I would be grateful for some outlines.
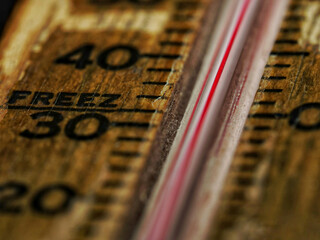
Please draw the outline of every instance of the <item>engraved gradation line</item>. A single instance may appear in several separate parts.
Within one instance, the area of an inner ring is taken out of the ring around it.
[[[111,109],[91,108],[74,108],[54,107],[41,107],[27,106],[10,105],[6,106],[0,106],[0,109],[19,110],[31,110],[50,111],[57,111],[76,112],[97,112],[106,113],[123,112],[152,113],[163,113],[163,112],[158,110],[152,109]]]
[[[123,141],[138,142],[143,142],[148,141],[148,139],[140,137],[119,137],[118,136],[117,141]]]
[[[160,42],[160,45],[163,46],[181,46],[186,45],[186,43],[181,41],[164,41]]]
[[[270,53],[272,54],[270,55],[279,56],[288,56],[286,57],[295,56],[309,56],[310,53],[309,52],[301,51],[302,52],[296,51],[274,51]]]
[[[141,54],[140,57],[152,58],[156,58],[154,59],[158,58],[173,59],[178,59],[182,57],[182,55],[174,54],[160,54],[162,53],[156,54],[151,53],[147,53],[145,54]]]
[[[292,66],[289,64],[277,64],[271,65],[267,64],[266,67],[267,68],[289,68]]]
[[[162,82],[143,82],[143,85],[162,85],[160,86],[167,85],[174,85],[172,83]]]

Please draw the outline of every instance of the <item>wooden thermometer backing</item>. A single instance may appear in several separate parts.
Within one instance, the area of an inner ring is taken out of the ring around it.
[[[128,0],[110,1],[102,0],[23,0],[18,2],[2,37],[0,55],[0,200],[0,238],[16,240],[59,239],[127,239],[131,236],[150,193],[150,189],[160,171],[165,156],[176,132],[187,102],[179,99],[188,99],[209,37],[208,25],[212,27],[217,1],[180,1],[158,0],[150,1]]]
[[[226,181],[218,212],[213,220],[212,233],[208,239],[285,239],[289,240],[308,239],[320,239],[320,206],[319,202],[320,190],[319,180],[320,176],[320,72],[320,57],[319,53],[320,39],[320,1],[291,0],[276,41],[268,61],[246,123]]]

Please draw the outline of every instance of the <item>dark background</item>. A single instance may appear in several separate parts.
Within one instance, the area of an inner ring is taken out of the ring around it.
[[[9,17],[12,10],[14,6],[14,4],[19,0],[0,0],[0,36],[1,36],[6,22]]]

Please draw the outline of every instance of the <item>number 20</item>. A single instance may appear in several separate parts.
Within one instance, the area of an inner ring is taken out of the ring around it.
[[[29,205],[31,209],[35,212],[39,214],[46,215],[54,215],[63,213],[67,212],[70,208],[77,195],[76,191],[70,187],[64,184],[53,184],[44,187],[35,192],[31,197]],[[23,206],[16,201],[22,200],[22,198],[26,197],[29,192],[29,189],[27,185],[23,183],[13,181],[15,182],[8,182],[0,185],[0,214],[20,214],[23,210]],[[58,203],[54,206],[46,206],[46,200],[54,192],[58,193],[63,194],[64,198]]]

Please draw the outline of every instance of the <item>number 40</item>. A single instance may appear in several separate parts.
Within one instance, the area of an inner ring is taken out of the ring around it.
[[[102,68],[106,70],[110,70],[114,71],[128,68],[132,66],[139,60],[140,56],[139,51],[135,48],[131,46],[127,45],[118,45],[111,47],[104,50],[98,55],[96,60],[98,65]],[[91,64],[94,62],[90,58],[95,45],[91,44],[86,44],[56,59],[54,63],[58,64],[75,65],[75,69],[85,69],[86,66]],[[119,64],[112,64],[108,62],[108,58],[115,52],[125,52],[129,54],[129,58],[123,63]]]

